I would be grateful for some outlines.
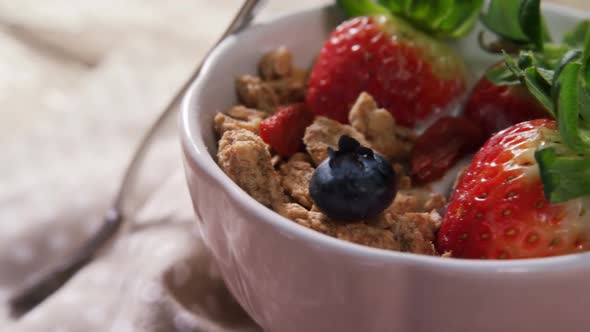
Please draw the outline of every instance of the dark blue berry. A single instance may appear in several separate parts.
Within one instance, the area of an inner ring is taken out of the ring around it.
[[[332,219],[340,221],[349,221],[375,217],[389,206],[395,197],[397,191],[396,178],[393,168],[389,162],[368,148],[361,146],[359,142],[348,136],[342,136],[339,141],[339,151],[328,148],[329,157],[318,166],[311,179],[309,188],[310,194],[318,208]]]

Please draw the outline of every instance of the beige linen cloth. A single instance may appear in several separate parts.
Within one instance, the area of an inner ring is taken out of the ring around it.
[[[73,251],[95,230],[117,186],[124,168],[141,135],[186,76],[225,27],[241,1],[235,0],[185,0],[181,1],[111,0],[92,1],[66,0],[0,0],[0,232],[0,331],[46,331],[50,332],[103,331],[260,331],[229,295],[210,256],[201,241],[184,181],[178,144],[175,137],[166,142],[169,156],[159,161],[176,167],[172,174],[160,174],[154,163],[152,180],[158,184],[131,227],[95,261],[82,270],[60,290],[41,305],[17,321],[10,318],[4,303],[10,294],[27,279]],[[271,0],[262,17],[331,2],[327,0]],[[589,8],[582,0],[569,2]]]

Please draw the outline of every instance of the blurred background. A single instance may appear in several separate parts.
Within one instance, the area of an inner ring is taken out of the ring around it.
[[[4,207],[10,203],[10,209],[2,209],[0,220],[14,220],[7,210],[30,208],[36,204],[55,200],[50,209],[56,208],[62,191],[75,192],[73,199],[83,200],[86,189],[79,182],[102,177],[103,173],[116,174],[126,163],[140,136],[225,28],[240,5],[241,0],[191,0],[175,1],[153,0],[42,0],[0,1],[0,102],[2,106],[0,124],[0,148],[2,152],[0,203]],[[326,0],[275,0],[268,3],[260,19],[290,11],[331,2]]]
[[[74,249],[94,230],[141,135],[224,29],[242,2],[238,0],[188,0],[176,1],[152,0],[0,0],[0,200],[0,299],[2,303],[21,281]],[[333,2],[329,0],[269,0],[259,19],[264,20],[275,15]],[[179,198],[164,206],[171,212],[177,203],[191,214],[186,192],[173,192]],[[587,0],[552,0],[579,8],[590,8]],[[13,323],[2,306],[0,310],[0,330]],[[85,324],[71,329],[66,324],[54,331],[91,331]],[[28,322],[22,331],[33,331],[43,325]],[[95,314],[93,319],[104,320],[104,314]],[[15,324],[9,331],[18,330]]]

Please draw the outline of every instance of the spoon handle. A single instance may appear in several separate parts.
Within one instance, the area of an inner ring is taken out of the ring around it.
[[[133,195],[150,194],[144,190],[136,190],[137,181],[141,168],[146,164],[144,162],[149,151],[156,141],[167,132],[165,129],[170,128],[176,129],[176,117],[178,106],[187,90],[200,74],[203,65],[218,45],[227,37],[239,31],[250,24],[254,17],[256,11],[265,0],[245,0],[241,8],[220,38],[206,54],[201,62],[179,90],[177,92],[156,121],[146,133],[141,142],[125,173],[120,189],[115,199],[113,206],[116,210],[125,213],[136,210],[135,207],[129,207],[127,200]]]
[[[122,222],[122,217],[116,210],[112,209],[107,212],[103,220],[103,223],[97,232],[80,248],[76,254],[63,261],[59,262],[52,269],[27,283],[23,288],[10,298],[9,303],[11,315],[14,317],[20,317],[35,307],[56,291],[64,284],[78,271],[94,258],[96,254],[113,236],[121,226]]]
[[[146,158],[153,152],[155,143],[160,139],[175,122],[178,106],[182,98],[194,80],[199,76],[202,67],[212,52],[224,39],[249,25],[255,16],[255,12],[265,0],[245,0],[240,9],[228,27],[214,46],[210,49],[191,75],[177,92],[163,111],[147,132],[141,141],[126,170],[118,192],[111,208],[107,212],[99,229],[75,254],[59,263],[50,270],[29,282],[9,299],[9,305],[12,316],[20,317],[38,305],[62,286],[78,271],[93,259],[98,253],[117,233],[126,218],[136,210],[132,203],[143,202],[143,198],[138,199],[138,195],[149,195],[146,191],[138,190],[140,174],[146,163]]]

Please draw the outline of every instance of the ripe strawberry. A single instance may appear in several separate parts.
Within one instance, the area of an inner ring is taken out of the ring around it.
[[[387,109],[395,116],[397,122],[408,127],[412,127],[429,116],[450,106],[466,90],[465,68],[461,59],[445,45],[418,31],[399,19],[389,19],[385,16],[354,18],[341,24],[333,33],[322,49],[310,75],[307,104],[315,114],[327,116],[345,124],[350,107],[361,92],[367,92],[375,98],[378,104]]]
[[[557,133],[557,124],[554,120],[540,119],[518,124],[497,134],[488,141],[476,155],[472,163],[460,180],[451,200],[438,236],[438,252],[451,252],[453,257],[468,258],[489,258],[493,259],[542,257],[581,252],[590,249],[590,231],[587,226],[589,217],[584,206],[583,199],[575,199],[562,204],[550,204],[544,196],[543,187],[534,153],[537,148],[553,139]]]
[[[430,182],[440,178],[462,157],[466,154],[477,150],[485,140],[480,128],[472,122],[462,117],[450,117],[446,116],[439,119],[432,125],[417,139],[411,154],[410,167],[410,173],[415,183],[422,184]]]
[[[522,84],[510,85],[496,85],[490,81],[484,76],[478,82],[473,89],[464,109],[464,116],[479,125],[480,125],[487,137],[495,133],[521,122],[542,118],[548,118],[549,115],[545,109],[526,88]],[[503,62],[491,68],[492,69],[503,66]]]
[[[312,123],[313,119],[313,114],[309,112],[304,103],[294,104],[279,107],[277,111],[271,116],[263,120],[260,125],[260,135],[264,142],[270,145],[275,152],[283,157],[288,157],[301,150],[303,146],[303,138],[306,127]]]
[[[411,167],[411,175],[416,183],[427,183],[442,177],[462,156],[480,147],[491,135],[518,123],[535,119],[548,118],[549,114],[537,99],[522,84],[506,85],[496,85],[483,76],[473,89],[466,105],[462,119],[445,117],[441,118],[427,129],[417,141],[412,154]],[[491,67],[490,70],[498,69],[505,64],[502,62]],[[450,142],[447,144],[432,144],[432,142]]]

